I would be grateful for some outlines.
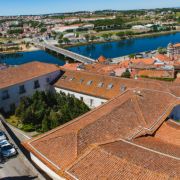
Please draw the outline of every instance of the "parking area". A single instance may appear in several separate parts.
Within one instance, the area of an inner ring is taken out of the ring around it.
[[[16,149],[18,153],[15,156],[11,157],[4,157],[3,153],[2,152],[2,147],[1,145],[0,166],[0,179],[3,180],[17,180],[25,180],[34,179],[36,180],[43,179],[38,177],[38,173],[35,171],[30,163],[24,156],[21,151],[17,146],[14,141],[9,134],[0,121],[0,131],[2,131],[6,134],[8,142]]]

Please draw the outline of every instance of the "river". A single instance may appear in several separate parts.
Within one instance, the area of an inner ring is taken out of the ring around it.
[[[137,38],[125,40],[123,40],[115,42],[110,42],[98,44],[95,44],[83,46],[69,48],[69,50],[80,54],[86,56],[96,59],[101,55],[105,56],[107,58],[114,58],[131,54],[157,49],[159,47],[168,47],[166,46],[170,43],[175,43],[180,42],[180,33],[176,33],[174,34],[169,34],[151,37]]]
[[[154,50],[158,48],[159,47],[166,47],[170,43],[175,43],[180,42],[180,33],[176,33],[174,34],[169,34],[151,37],[137,38],[127,40],[123,40],[114,42],[109,42],[98,44],[87,45],[68,48],[72,51],[80,54],[86,56],[96,59],[101,55],[102,55],[108,58],[114,58],[131,54],[145,51]],[[1,55],[0,58],[0,63],[5,63],[11,65],[18,65],[33,61],[35,60],[38,61],[56,64],[61,65],[65,64],[65,62],[64,58],[55,56],[55,55],[47,53],[47,52],[39,50],[40,51],[26,52],[18,53],[2,57]]]

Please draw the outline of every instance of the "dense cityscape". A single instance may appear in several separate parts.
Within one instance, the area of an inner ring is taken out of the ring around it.
[[[149,8],[122,10],[111,10],[104,5],[103,10],[94,9],[90,10],[83,9],[69,12],[49,13],[37,13],[17,15],[2,15],[0,6],[0,167],[0,179],[8,180],[15,179],[27,180],[31,179],[44,180],[68,180],[135,179],[155,179],[159,180],[180,179],[180,67],[180,5],[177,1],[176,7],[162,4],[156,8]]]

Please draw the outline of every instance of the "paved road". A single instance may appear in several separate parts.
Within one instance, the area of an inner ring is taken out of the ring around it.
[[[0,179],[3,180],[20,180],[18,179],[26,180],[33,179],[38,180],[41,178],[38,178],[36,173],[33,169],[32,167],[19,149],[18,150],[19,154],[15,157],[7,160],[4,161],[6,162],[0,163]],[[8,137],[10,142],[14,144],[14,141],[13,141],[4,127],[0,121],[0,129],[4,131],[5,131]]]
[[[30,168],[26,166],[26,165],[23,161],[20,156],[18,156],[13,158],[8,160],[9,161],[2,163],[4,164],[0,164],[0,179],[4,179],[8,180],[12,179],[16,180],[15,179],[19,180],[18,179],[28,180],[31,179],[36,179],[36,180],[38,179],[36,175],[34,175],[34,174]]]

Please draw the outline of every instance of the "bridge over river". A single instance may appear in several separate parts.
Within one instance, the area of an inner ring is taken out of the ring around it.
[[[33,42],[35,45],[41,48],[53,51],[57,53],[66,56],[64,57],[68,57],[74,60],[79,62],[86,63],[90,64],[94,62],[95,60],[85,56],[78,54],[62,48],[54,46],[55,45],[50,45],[46,43],[42,42],[43,43],[39,42]]]

